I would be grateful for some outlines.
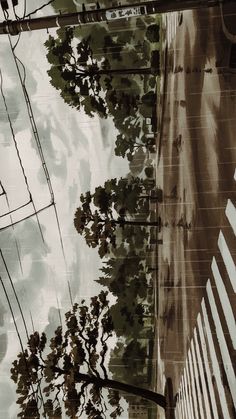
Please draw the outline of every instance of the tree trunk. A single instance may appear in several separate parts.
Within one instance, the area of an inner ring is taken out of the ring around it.
[[[164,395],[145,389],[107,378],[107,379],[100,378],[94,375],[90,375],[78,372],[75,376],[75,380],[79,383],[84,382],[88,384],[93,384],[97,386],[102,389],[103,388],[107,388],[116,390],[138,396],[146,399],[155,403],[166,410],[166,399]],[[57,371],[64,374],[66,372],[59,368],[56,368],[56,372]]]
[[[114,223],[120,225],[121,227],[125,225],[143,226],[154,226],[159,227],[160,225],[160,219],[157,220],[159,221],[131,221],[125,220],[123,221],[113,220]]]
[[[139,396],[139,397],[144,398],[155,403],[161,407],[165,409],[166,409],[166,400],[165,396],[159,393],[156,393],[152,391],[138,387],[121,382],[114,380],[109,379],[100,380],[103,382],[102,386],[108,388],[120,391]]]
[[[151,75],[156,75],[157,71],[155,68],[150,67],[147,67],[143,68],[134,68],[126,69],[128,68],[120,69],[104,69],[98,70],[98,72],[97,73],[101,75],[125,75],[144,75],[149,74],[147,75],[153,74]]]

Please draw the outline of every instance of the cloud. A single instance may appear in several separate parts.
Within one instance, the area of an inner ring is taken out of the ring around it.
[[[27,66],[26,70],[27,74],[26,82],[43,152],[52,184],[66,260],[64,261],[56,217],[53,207],[39,214],[39,219],[45,241],[43,242],[35,217],[23,222],[12,228],[0,233],[0,246],[4,254],[29,331],[32,331],[30,314],[32,314],[35,329],[41,331],[45,330],[51,335],[59,323],[57,300],[63,314],[70,306],[67,281],[69,281],[74,300],[94,295],[101,289],[94,280],[98,278],[101,262],[96,249],[89,249],[83,238],[76,232],[73,224],[74,212],[79,203],[80,194],[101,184],[107,179],[127,172],[127,164],[123,160],[117,164],[118,159],[114,158],[114,128],[111,120],[99,120],[97,116],[90,120],[83,112],[71,108],[63,102],[57,91],[50,85],[47,70],[49,66],[46,59],[46,52],[43,43],[47,37],[46,31],[37,31],[30,34],[23,34],[16,50],[19,57]],[[2,63],[4,78],[4,87],[15,130],[18,136],[20,149],[24,165],[38,209],[49,202],[49,193],[34,137],[33,137],[22,91],[10,51],[8,39],[3,36],[0,48],[1,55],[5,57]],[[21,198],[20,177],[17,172],[16,160],[11,160],[12,140],[9,135],[9,129],[2,109],[0,115],[3,143],[11,144],[1,155],[1,167],[4,172],[7,189],[13,188],[12,197],[12,204],[16,205]],[[6,298],[2,297],[0,304],[0,334],[8,333],[6,353],[1,364],[1,372],[7,375],[6,388],[8,388],[10,364],[20,349]],[[0,267],[24,345],[26,344],[26,336],[20,310],[3,264],[0,261]],[[16,417],[11,398],[7,400],[7,395],[3,391],[4,402],[2,406],[8,408],[11,404],[11,417]],[[17,239],[23,272],[22,274],[16,246]],[[29,4],[31,10],[39,4],[35,0]],[[0,381],[0,396],[2,386]],[[13,383],[9,388],[14,389]]]
[[[14,399],[14,394],[10,385],[4,381],[1,380],[0,383],[0,416],[2,412],[2,411],[6,411],[9,406],[13,403]],[[1,417],[3,417],[2,415]]]
[[[90,189],[91,179],[92,173],[91,175],[91,170],[89,162],[85,160],[81,160],[80,163],[80,173],[82,173],[81,180],[80,179],[81,189],[84,191],[86,191]]]

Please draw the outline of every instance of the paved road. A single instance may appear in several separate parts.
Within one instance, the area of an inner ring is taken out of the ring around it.
[[[159,211],[163,221],[163,247],[159,254],[159,305],[158,310],[160,353],[160,365],[164,365],[163,381],[159,375],[158,387],[163,391],[165,379],[169,377],[179,401],[176,413],[182,418],[235,418],[235,401],[233,391],[235,387],[235,349],[232,335],[236,335],[234,315],[236,307],[234,283],[236,256],[235,222],[236,184],[235,180],[236,156],[235,129],[236,125],[236,74],[228,68],[230,52],[230,43],[223,34],[219,9],[213,9],[202,12],[184,12],[182,25],[176,28],[176,35],[171,40],[167,64],[167,81],[161,155],[157,170],[158,177],[157,182],[163,186],[165,199]],[[223,310],[228,307],[227,315]]]

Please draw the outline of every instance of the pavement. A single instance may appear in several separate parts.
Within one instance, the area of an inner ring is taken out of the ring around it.
[[[163,391],[168,378],[179,403],[174,414],[181,419],[196,417],[207,418],[231,418],[235,417],[235,402],[232,387],[235,383],[235,350],[228,327],[229,316],[224,313],[225,301],[234,315],[236,307],[235,294],[230,275],[235,273],[235,254],[236,242],[233,218],[228,217],[229,209],[235,215],[236,193],[235,171],[236,165],[236,145],[235,141],[236,113],[236,74],[229,66],[231,42],[225,34],[220,7],[202,11],[184,11],[182,24],[176,28],[176,34],[169,41],[164,71],[165,79],[159,142],[159,153],[157,157],[157,185],[163,187],[164,201],[158,210],[163,221],[162,235],[163,245],[158,252],[158,260],[159,270],[157,282],[158,296],[158,323],[159,363],[160,367],[157,382],[157,390]],[[224,7],[223,12],[224,22],[231,34],[235,12]],[[222,300],[216,282],[217,269],[213,270],[215,260],[221,276],[226,300]]]

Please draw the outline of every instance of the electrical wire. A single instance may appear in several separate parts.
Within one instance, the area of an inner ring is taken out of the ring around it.
[[[22,32],[20,32],[17,37],[19,38],[17,40],[13,47],[13,50],[16,48],[20,40]]]
[[[30,121],[31,126],[36,143],[41,161],[45,175],[48,185],[49,190],[51,197],[51,201],[54,202],[54,195],[52,186],[49,174],[44,156],[36,124],[35,119],[33,113],[32,107],[28,93],[25,85],[26,79],[26,72],[25,67],[21,60],[16,56],[10,37],[8,37],[10,43],[11,49],[16,66],[18,75],[20,80],[25,100]],[[23,73],[23,78],[18,64],[19,62],[22,67]]]
[[[4,217],[18,211],[19,210],[23,208],[24,208],[31,203],[31,200],[30,200],[24,204],[21,205],[13,209],[8,212],[6,212],[0,215],[0,218]]]
[[[24,14],[24,18],[31,17],[31,15],[32,15],[43,9],[47,6],[54,2],[56,0],[49,0],[49,1],[33,11],[27,14]]]
[[[26,6],[27,8],[26,4],[26,0],[24,0],[24,7],[23,18],[27,17],[26,16]]]
[[[39,209],[38,209],[36,213],[34,212],[24,217],[19,220],[15,221],[11,224],[11,223],[5,226],[1,227],[0,226],[0,231],[3,231],[7,229],[13,225],[14,226],[26,220],[38,215],[40,213],[51,207],[53,204],[51,203],[47,205]]]
[[[19,161],[21,169],[24,179],[26,185],[30,200],[32,200],[32,196],[30,190],[28,180],[26,175],[25,172],[22,161],[17,143],[14,132],[12,123],[8,109],[5,96],[3,90],[3,81],[2,72],[0,68],[0,89],[4,104],[5,109],[7,114],[8,121],[10,126],[11,132],[15,147],[18,159],[19,159]]]
[[[11,313],[15,328],[18,338],[25,363],[28,374],[30,377],[29,371],[28,364],[25,356],[23,344],[21,336],[19,332],[19,331],[14,313],[5,285],[1,276],[0,277],[0,281],[4,291],[4,293],[6,297],[9,308]],[[36,404],[38,402],[36,398],[32,382],[31,384],[31,388],[34,395],[34,400],[35,398]]]
[[[67,269],[67,265],[62,235],[58,214],[56,205],[55,201],[54,192],[52,186],[48,169],[46,163],[38,132],[35,120],[31,103],[27,89],[25,84],[26,82],[26,72],[25,67],[21,60],[17,57],[15,53],[15,49],[19,41],[13,46],[10,35],[8,35],[9,42],[15,63],[22,88],[26,104],[31,126],[36,143],[41,162],[45,175],[46,180],[48,185],[49,191],[51,198],[51,204],[47,207],[53,205],[56,222],[59,236],[60,244],[66,269]],[[68,280],[67,282],[69,294],[71,305],[73,306],[72,294],[70,284]],[[53,2],[55,0],[51,0],[50,2],[42,6],[38,10]],[[19,63],[21,65],[23,72],[23,77],[19,67]],[[43,241],[45,245],[45,241],[43,240]],[[42,229],[41,234],[42,236]]]
[[[19,246],[18,241],[15,236],[14,228],[13,224],[12,227],[15,243],[17,254],[18,259],[22,275],[23,275],[23,270],[20,254],[20,250]],[[9,212],[10,212],[10,207],[9,200],[7,194],[5,196]],[[11,216],[10,214],[10,219],[12,225],[13,223],[12,214]]]
[[[13,232],[15,243],[17,254],[18,259],[20,267],[20,269],[23,276],[23,268],[21,259],[20,254],[20,250],[18,242],[15,236],[14,230],[14,226],[12,226]],[[2,189],[5,196],[5,197],[9,212],[10,212],[10,206],[8,197],[4,188],[1,181],[0,180],[0,185]],[[13,223],[12,216],[10,216],[11,223]]]
[[[20,154],[14,131],[7,104],[5,96],[3,90],[3,81],[2,72],[0,68],[0,88],[4,104],[5,109],[7,114],[8,120],[10,126],[12,137],[21,169],[29,196],[29,199],[33,207],[36,217],[38,226],[41,236],[43,243],[45,243],[41,225],[38,217],[36,208],[30,189],[28,181],[23,164]]]
[[[27,107],[29,117],[32,129],[38,150],[45,176],[48,186],[52,204],[54,209],[55,216],[59,237],[62,252],[65,265],[67,267],[65,252],[60,224],[56,205],[55,200],[54,193],[48,169],[46,163],[38,132],[34,116],[33,111],[28,92],[27,91],[25,83],[26,83],[26,72],[24,64],[22,62],[16,55],[12,45],[11,39],[9,36],[9,40],[12,52],[15,62],[23,91]],[[70,300],[73,307],[72,295],[70,285],[67,280]],[[18,61],[21,65],[23,70],[23,78],[20,71]]]
[[[18,307],[20,312],[24,327],[27,339],[28,340],[29,340],[29,336],[28,329],[26,323],[26,322],[22,309],[19,299],[16,292],[15,287],[13,282],[4,257],[2,250],[0,248],[0,253],[5,269],[7,273],[8,278],[10,282],[14,295],[17,302]]]
[[[6,194],[5,190],[1,181],[0,179],[0,187],[1,189],[0,196],[2,196]]]

